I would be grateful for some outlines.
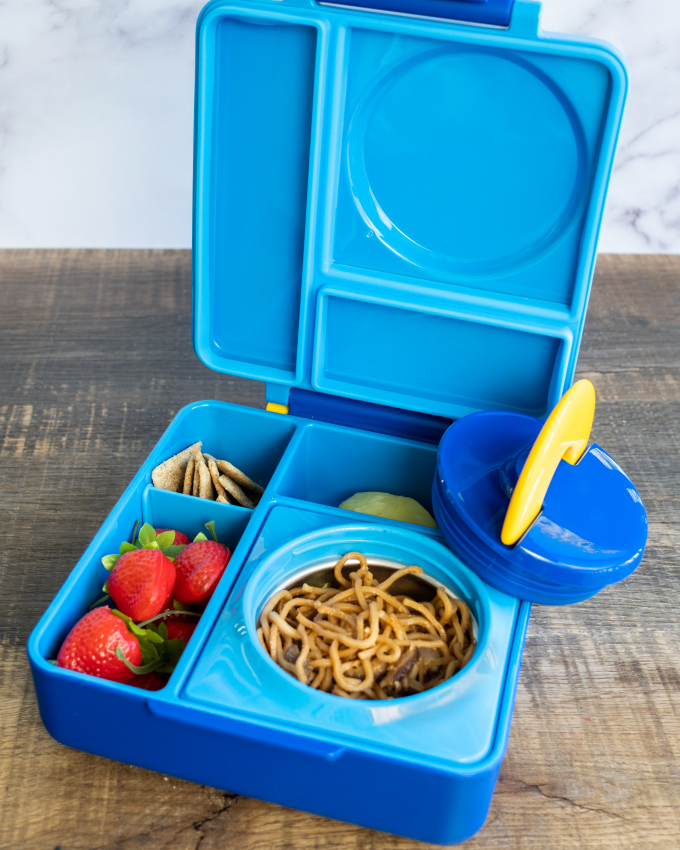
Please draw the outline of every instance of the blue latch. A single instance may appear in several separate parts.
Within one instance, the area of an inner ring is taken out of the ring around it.
[[[501,27],[509,26],[514,0],[342,0],[336,3],[324,3],[324,5],[337,5],[345,7],[353,7],[420,17],[445,19],[469,23]]]

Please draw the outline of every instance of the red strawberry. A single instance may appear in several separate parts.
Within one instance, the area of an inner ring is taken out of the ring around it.
[[[160,619],[159,622],[165,622],[166,624],[171,621],[173,622],[196,623],[198,618],[189,614],[185,614],[181,611],[175,608],[172,599],[161,613],[167,613],[169,616]],[[187,606],[187,610],[190,610]]]
[[[186,545],[190,543],[189,539],[186,535],[181,532],[174,530],[175,535],[173,545]],[[160,528],[155,529],[157,536],[165,532],[171,530],[167,528]]]
[[[231,552],[228,547],[213,541],[204,540],[189,544],[177,557],[174,562],[177,574],[174,596],[180,603],[189,605],[206,602],[210,598],[227,566],[231,556]]]
[[[158,549],[141,549],[124,553],[118,560],[108,580],[108,590],[117,607],[134,621],[138,622],[146,620],[161,612],[171,600],[176,579],[176,571],[172,561]]]
[[[196,627],[197,623],[195,622],[179,622],[173,619],[164,620],[168,634],[168,639],[182,638],[187,644]]]
[[[132,665],[139,666],[142,660],[142,655],[138,639],[129,631],[124,621],[112,613],[109,608],[103,607],[92,610],[79,620],[72,629],[62,645],[57,658],[57,665],[64,668],[127,684],[136,676],[116,655],[116,647],[120,644],[123,654]]]
[[[163,688],[167,683],[167,679],[155,672],[151,672],[144,674],[134,676],[132,680],[129,684],[134,687],[151,691],[157,691]]]

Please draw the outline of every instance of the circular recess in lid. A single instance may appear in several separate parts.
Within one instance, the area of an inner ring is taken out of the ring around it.
[[[416,266],[449,275],[494,275],[531,264],[560,241],[582,211],[587,197],[587,162],[585,137],[578,116],[562,91],[542,71],[519,56],[449,45],[412,56],[388,68],[363,95],[351,119],[347,143],[347,163],[353,199],[366,224],[390,250]]]

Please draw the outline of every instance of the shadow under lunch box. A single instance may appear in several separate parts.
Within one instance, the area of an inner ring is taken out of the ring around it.
[[[537,22],[540,4],[523,0],[350,0],[337,4],[298,0],[217,0],[202,10],[197,29],[194,230],[194,349],[213,370],[266,381],[268,411],[200,400],[180,411],[130,484],[36,627],[28,648],[42,718],[51,735],[68,746],[193,781],[419,840],[450,845],[467,839],[484,824],[508,738],[530,605],[485,583],[445,545],[441,531],[338,509],[355,492],[380,491],[413,497],[431,511],[439,439],[451,422],[476,411],[508,411],[545,419],[572,381],[595,261],[597,238],[627,87],[625,68],[615,50],[597,41],[541,33]],[[385,566],[414,564],[470,605],[479,640],[470,664],[443,685],[409,698],[373,702],[345,699],[308,688],[274,665],[257,640],[255,619],[268,597],[317,565],[327,566],[354,549]],[[166,688],[150,692],[52,666],[64,637],[98,595],[106,574],[100,560],[128,538],[137,519],[194,535],[214,519],[219,540],[234,550],[227,568]],[[267,488],[254,511],[158,489],[150,481],[153,467],[200,439],[204,450],[230,461]]]

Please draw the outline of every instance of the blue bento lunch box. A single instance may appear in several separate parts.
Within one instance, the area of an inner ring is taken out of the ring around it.
[[[351,0],[337,4],[298,0],[216,0],[202,10],[197,29],[195,140],[193,337],[196,354],[211,369],[265,381],[268,411],[203,400],[180,411],[117,503],[31,635],[28,648],[41,714],[49,733],[68,746],[179,777],[422,841],[447,844],[465,841],[483,825],[507,743],[531,604],[486,582],[446,545],[442,531],[340,510],[337,505],[357,491],[382,491],[414,497],[431,512],[439,440],[453,420],[481,411],[501,411],[544,420],[572,381],[594,267],[597,237],[626,94],[626,73],[618,53],[601,42],[542,33],[538,24],[540,4],[523,0]],[[314,564],[329,563],[353,549],[394,564],[418,564],[470,604],[479,642],[471,662],[448,682],[421,695],[381,703],[343,699],[303,686],[272,663],[257,643],[255,620],[266,599]],[[234,555],[166,688],[152,693],[50,665],[67,633],[98,595],[106,574],[100,559],[129,537],[136,519],[195,535],[211,519]],[[226,458],[267,487],[254,511],[154,488],[150,479],[154,466],[200,439],[206,452]],[[408,805],[395,805],[390,788],[408,789]]]

